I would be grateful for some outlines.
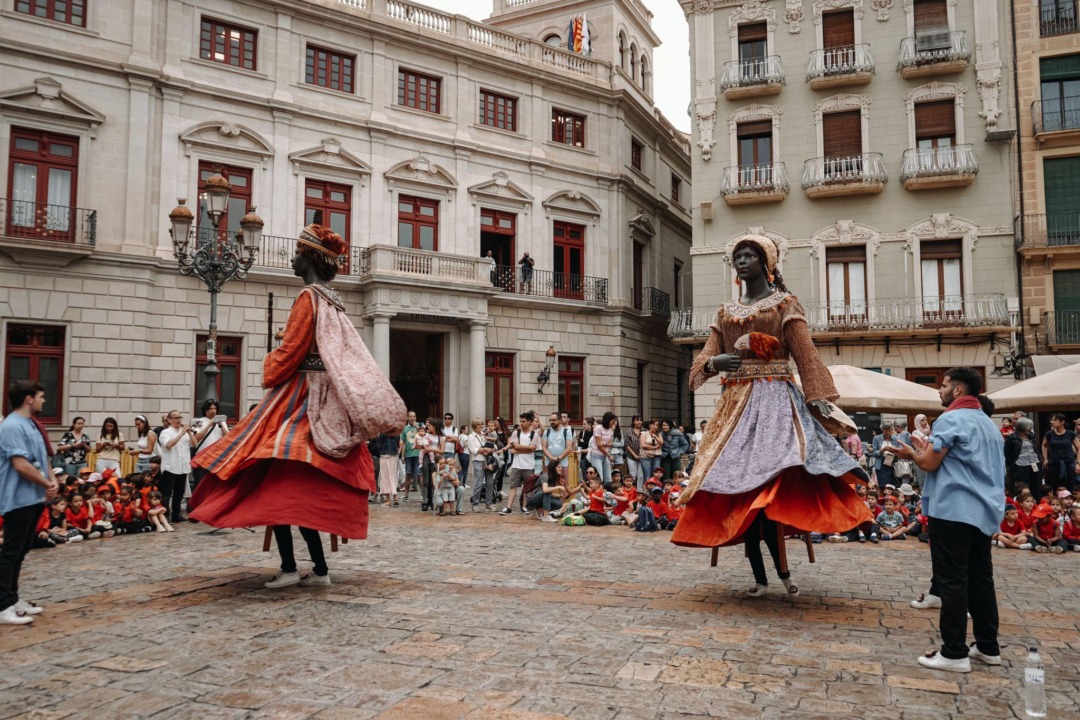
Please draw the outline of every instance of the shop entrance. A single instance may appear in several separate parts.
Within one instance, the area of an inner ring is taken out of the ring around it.
[[[443,402],[442,389],[443,335],[414,331],[390,330],[390,379],[393,386],[405,402],[407,409],[415,412],[420,423],[428,417],[441,417]]]

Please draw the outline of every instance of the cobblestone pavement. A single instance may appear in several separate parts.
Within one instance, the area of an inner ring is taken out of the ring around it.
[[[442,518],[422,514],[411,508],[373,510],[371,541],[348,544],[330,558],[333,587],[266,591],[260,585],[274,569],[276,556],[261,553],[262,532],[208,535],[205,526],[182,525],[177,533],[95,541],[31,553],[23,579],[23,595],[47,607],[31,628],[0,627],[0,718],[246,718],[539,720],[552,717],[607,718],[990,718],[1021,718],[1024,645],[1036,641],[1047,665],[1050,718],[1080,718],[1079,555],[1047,556],[995,549],[1005,664],[997,669],[976,664],[969,676],[922,670],[914,658],[936,644],[936,612],[912,610],[907,602],[929,584],[928,546],[914,541],[864,545],[819,545],[816,564],[809,565],[800,543],[789,542],[789,553],[803,596],[789,601],[776,586],[764,599],[744,598],[750,572],[739,548],[721,550],[719,568],[708,567],[708,552],[675,548],[663,532],[643,536],[620,528],[563,527],[489,514]]]

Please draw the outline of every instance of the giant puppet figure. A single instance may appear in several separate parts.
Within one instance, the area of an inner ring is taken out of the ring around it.
[[[689,389],[696,390],[708,379],[723,372],[723,390],[712,419],[708,423],[688,487],[678,499],[686,508],[671,538],[675,544],[697,547],[718,547],[744,541],[756,583],[748,592],[752,597],[764,594],[768,582],[759,542],[764,538],[788,594],[798,595],[798,587],[780,567],[778,523],[793,532],[844,532],[871,519],[871,513],[854,490],[854,482],[868,482],[864,473],[810,411],[824,417],[842,415],[829,404],[838,397],[832,378],[814,347],[798,298],[788,293],[777,268],[778,248],[769,237],[748,234],[735,244],[731,260],[744,295],[720,307],[708,341],[692,366]],[[803,392],[795,383],[788,360],[793,357],[801,378]]]
[[[358,540],[367,537],[368,494],[376,491],[374,467],[365,442],[382,432],[399,433],[407,418],[404,403],[371,356],[348,317],[340,296],[326,285],[334,278],[346,247],[342,237],[319,225],[310,225],[299,234],[292,269],[306,283],[293,304],[280,345],[264,358],[263,384],[270,392],[228,435],[197,455],[192,463],[209,471],[192,496],[192,518],[216,527],[272,526],[281,557],[281,572],[265,585],[272,588],[295,584],[326,585],[330,582],[319,531]],[[291,528],[298,525],[315,565],[312,575],[301,578],[297,572]]]

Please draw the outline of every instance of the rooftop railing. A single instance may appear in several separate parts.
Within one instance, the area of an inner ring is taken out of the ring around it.
[[[855,155],[819,157],[805,161],[802,182],[802,187],[806,189],[828,185],[837,184],[875,182],[884,183],[888,180],[882,153],[864,153]]]
[[[978,174],[978,164],[972,143],[949,146],[909,149],[904,152],[900,178],[902,182],[912,178],[918,178],[964,174]]]
[[[905,68],[936,63],[970,60],[971,50],[964,31],[946,32],[904,38],[901,42],[897,67],[899,71]]]
[[[821,77],[832,77],[857,73],[872,73],[876,70],[869,43],[813,50],[811,53],[806,75],[808,81]]]
[[[1080,246],[1080,211],[1072,211],[1044,214],[1029,214],[1016,218],[1015,236],[1017,248],[1059,247]]]
[[[770,56],[763,58],[758,58],[725,62],[721,83],[721,90],[732,88],[769,84],[785,84],[785,78],[780,56]]]
[[[90,246],[94,246],[96,242],[96,228],[97,214],[96,210],[7,198],[0,198],[0,236]]]

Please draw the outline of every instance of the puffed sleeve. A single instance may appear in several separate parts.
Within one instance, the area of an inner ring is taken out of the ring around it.
[[[791,296],[785,303],[782,315],[782,327],[784,340],[797,366],[807,401],[820,400],[835,401],[839,396],[831,375],[822,361],[810,335],[803,308],[795,297]]]
[[[264,387],[273,388],[285,382],[295,374],[310,349],[315,332],[314,301],[309,290],[303,290],[298,296],[290,312],[283,335],[282,343],[264,358]]]
[[[722,306],[718,309],[715,324],[711,325],[711,331],[710,336],[705,345],[694,360],[689,377],[689,388],[692,393],[701,387],[709,378],[719,374],[706,372],[705,363],[714,356],[725,352],[723,336],[721,331],[724,311]]]

